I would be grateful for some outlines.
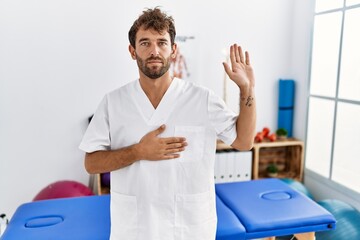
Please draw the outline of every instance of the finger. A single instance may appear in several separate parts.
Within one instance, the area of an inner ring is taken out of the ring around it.
[[[250,65],[250,57],[248,52],[246,50],[245,52],[245,56],[246,58],[245,63],[246,65]]]
[[[241,58],[239,52],[239,48],[237,44],[234,44],[234,48],[236,61],[237,63],[241,62]]]
[[[180,156],[180,154],[167,154],[169,155],[164,155],[163,160],[173,159],[181,157]]]
[[[168,138],[163,138],[164,143],[168,144],[177,143],[181,143],[186,141],[186,138],[182,137],[170,137]]]
[[[164,133],[165,128],[166,128],[164,124],[162,125],[158,128],[153,131],[155,134],[156,135],[158,135],[162,133],[163,131]]]
[[[165,155],[159,156],[153,159],[150,159],[150,161],[169,160],[177,158],[181,157],[180,156],[180,154],[168,154],[170,155]]]
[[[231,46],[230,47],[230,61],[232,66],[233,66],[237,63],[236,61],[235,50],[235,46],[233,45]]]
[[[173,154],[181,152],[185,150],[185,147],[181,147],[183,148],[170,149],[166,150],[165,153],[166,155],[171,154]]]
[[[186,142],[181,142],[183,143],[175,143],[169,144],[167,145],[167,149],[176,149],[183,148],[188,145],[187,144]]]
[[[238,49],[237,49],[239,53],[240,57],[240,62],[243,63],[244,63],[244,57],[243,52],[241,46],[238,46]]]

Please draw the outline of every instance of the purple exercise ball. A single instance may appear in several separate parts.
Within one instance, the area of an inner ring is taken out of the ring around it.
[[[108,173],[102,173],[101,176],[101,185],[105,187],[110,187],[110,172],[106,172]]]

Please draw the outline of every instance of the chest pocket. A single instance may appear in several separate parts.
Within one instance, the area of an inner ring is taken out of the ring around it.
[[[180,156],[179,161],[182,162],[189,162],[198,161],[202,160],[204,154],[205,142],[205,127],[193,126],[176,126],[175,129],[175,136],[180,137],[185,137],[187,142],[188,146],[186,146],[184,151],[180,153]]]

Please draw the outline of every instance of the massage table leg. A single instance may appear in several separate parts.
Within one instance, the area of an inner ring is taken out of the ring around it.
[[[308,233],[295,234],[296,239],[299,240],[315,240],[315,232],[306,232]],[[277,238],[275,237],[269,237],[267,238],[262,239],[264,240],[274,240]]]
[[[299,240],[315,240],[315,232],[307,232],[309,233],[295,234],[296,239]]]

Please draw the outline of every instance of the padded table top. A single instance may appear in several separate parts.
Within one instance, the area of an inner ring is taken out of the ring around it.
[[[47,200],[33,202],[24,204],[19,207],[11,220],[6,232],[1,239],[6,240],[20,239],[39,240],[49,239],[56,240],[70,239],[83,240],[105,240],[109,239],[110,233],[110,214],[109,210],[110,204],[110,195],[70,198]],[[239,240],[245,238],[245,229],[231,210],[225,206],[223,202],[217,196],[216,202],[218,218],[217,235],[217,240]]]
[[[24,204],[17,209],[1,239],[6,240],[24,239],[31,240],[43,240],[47,239],[56,240],[74,239],[79,240],[92,240],[109,239],[110,231],[110,198],[108,194],[101,196],[93,196],[69,198],[47,200],[43,200]]]
[[[245,228],[241,223],[236,216],[222,201],[217,195],[216,198],[216,208],[218,220],[217,224],[217,228],[216,239],[219,240],[238,240],[245,239],[246,232]]]
[[[227,207],[231,209],[245,227],[247,232],[247,238],[256,238],[270,236],[280,236],[295,233],[310,232],[328,230],[335,227],[336,220],[330,213],[306,196],[290,187],[285,183],[278,179],[263,179],[243,182],[216,184],[216,194],[224,203]]]

